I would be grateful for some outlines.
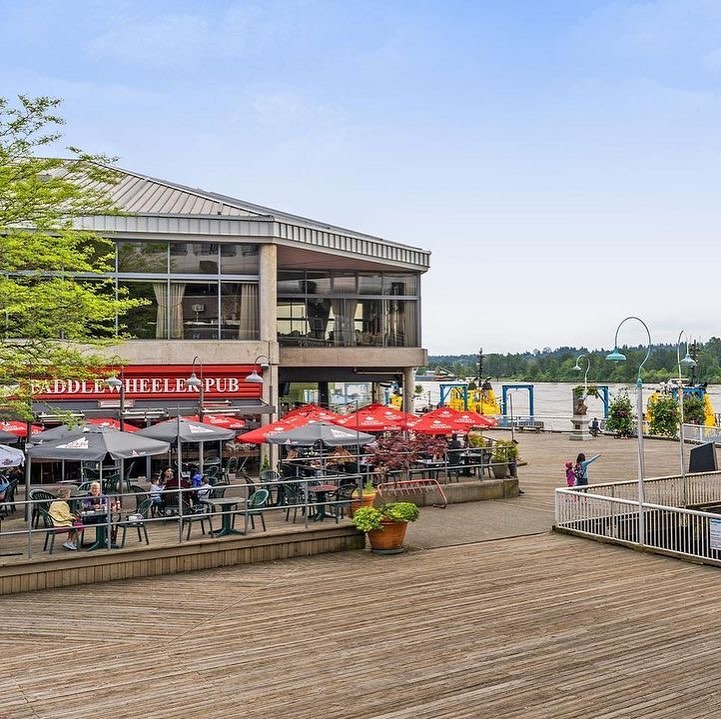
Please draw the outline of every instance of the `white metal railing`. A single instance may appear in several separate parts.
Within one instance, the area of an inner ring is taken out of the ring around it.
[[[645,502],[640,506],[638,500],[638,484],[634,481],[589,486],[587,492],[579,488],[558,488],[555,492],[555,523],[557,527],[575,534],[640,545],[654,549],[678,553],[692,558],[721,560],[721,514],[684,508],[682,498],[685,492],[688,505],[700,506],[721,503],[721,473],[689,474],[685,479],[679,476],[651,479],[644,482]]]
[[[686,441],[702,443],[709,442],[721,443],[721,427],[711,427],[700,425],[684,424],[683,428],[684,434],[684,438]]]

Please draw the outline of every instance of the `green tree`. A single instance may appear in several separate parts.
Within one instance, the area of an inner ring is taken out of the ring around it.
[[[0,97],[0,307],[0,417],[31,418],[32,381],[47,378],[87,378],[96,376],[117,361],[92,346],[111,342],[116,335],[116,317],[140,303],[115,294],[113,283],[97,276],[112,269],[113,243],[93,231],[79,228],[81,218],[116,213],[106,190],[119,179],[116,173],[106,166],[113,159],[100,155],[92,155],[70,146],[67,160],[41,156],[61,137],[62,118],[56,114],[60,99],[21,96],[15,101]]]

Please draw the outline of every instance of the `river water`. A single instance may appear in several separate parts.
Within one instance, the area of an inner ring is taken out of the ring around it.
[[[534,389],[534,417],[572,418],[572,389],[579,383],[554,383],[536,382],[531,383]],[[416,399],[416,411],[430,403],[436,406],[440,400],[441,382],[418,382],[423,388],[424,394]],[[517,417],[529,415],[529,393],[525,390],[511,390],[513,415]],[[589,396],[586,401],[588,408],[588,417],[603,418],[603,401]],[[721,385],[709,385],[707,389],[715,412],[721,412]],[[621,388],[627,389],[630,398],[635,407],[635,385],[608,384],[612,398]],[[501,402],[503,384],[524,384],[523,383],[507,382],[491,382],[497,398]],[[644,408],[648,398],[658,385],[650,384],[643,387]]]

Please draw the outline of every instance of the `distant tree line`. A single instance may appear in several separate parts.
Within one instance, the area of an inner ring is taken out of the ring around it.
[[[639,365],[647,352],[646,347],[620,347],[627,359],[624,363],[605,360],[610,350],[588,350],[584,348],[562,347],[555,349],[546,348],[523,353],[491,354],[483,355],[483,376],[498,380],[504,379],[522,381],[553,382],[583,382],[587,358],[591,359],[588,377],[589,383],[635,383]],[[713,337],[706,342],[693,344],[690,349],[697,362],[694,379],[698,382],[721,383],[721,339]],[[661,382],[678,376],[677,349],[675,344],[653,345],[650,357],[643,368],[642,378],[645,383]],[[441,368],[460,378],[473,378],[479,375],[479,359],[477,354],[429,356],[428,372]],[[574,370],[576,359],[581,354],[587,355],[579,363],[583,370]],[[691,369],[681,365],[684,378],[691,378]],[[681,358],[685,356],[685,345],[682,345]]]

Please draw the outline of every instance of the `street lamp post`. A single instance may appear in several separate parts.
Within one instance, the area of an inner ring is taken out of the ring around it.
[[[124,432],[125,424],[125,394],[124,375],[121,367],[121,375],[120,379],[113,375],[105,380],[105,384],[112,389],[118,389],[120,402],[119,409],[119,420],[120,430]]]
[[[630,316],[623,319],[616,329],[613,352],[605,358],[612,361],[625,361],[627,357],[618,350],[618,336],[621,326],[629,320],[635,320],[641,323],[646,331],[648,338],[647,352],[645,357],[639,366],[637,375],[636,386],[637,439],[638,461],[638,501],[639,505],[638,528],[638,543],[642,546],[645,542],[644,512],[643,508],[644,498],[644,461],[643,438],[643,406],[642,389],[643,385],[641,377],[642,369],[651,354],[651,337],[649,328],[644,321],[635,316]]]
[[[687,494],[685,464],[684,431],[684,399],[682,369],[682,364],[688,367],[695,367],[697,363],[689,354],[688,347],[688,335],[686,335],[686,352],[685,357],[681,360],[680,353],[681,340],[686,331],[682,330],[679,334],[677,342],[678,389],[679,411],[679,417],[680,421],[679,428],[679,450],[681,474],[683,507],[686,508],[687,504]]]
[[[198,411],[199,421],[203,423],[204,399],[204,389],[203,364],[199,357],[195,356],[192,362],[191,371],[191,376],[185,381],[188,387],[199,390],[198,405]],[[199,473],[204,475],[204,445],[201,441],[198,445]],[[200,379],[195,373],[196,362],[200,368]],[[179,473],[179,483],[181,475]]]
[[[584,354],[580,354],[576,359],[575,365],[572,369],[581,372],[582,368],[579,364],[580,359],[587,358],[586,367],[584,375],[584,395],[587,396],[588,392],[588,388],[587,379],[589,371],[590,365],[590,358]]]
[[[252,372],[245,378],[246,382],[263,385],[264,381],[263,374],[265,370],[269,368],[271,364],[270,359],[267,355],[258,355],[253,362],[254,368]],[[265,453],[266,449],[261,449],[261,458],[269,459],[269,455]],[[270,386],[267,395],[269,402],[272,401],[272,387]],[[259,366],[260,368],[260,374],[255,367]],[[270,455],[270,460],[273,461],[274,455]],[[275,451],[275,445],[271,450]]]

